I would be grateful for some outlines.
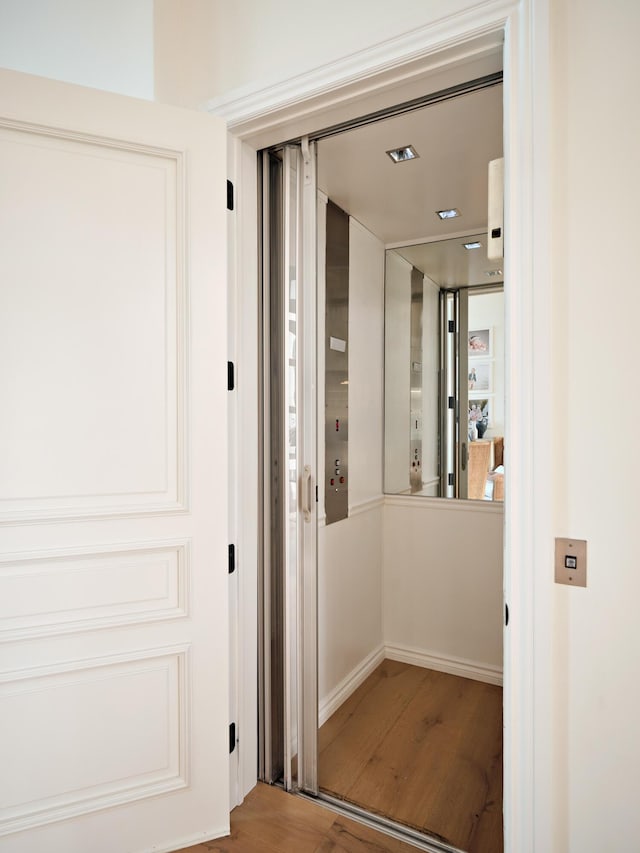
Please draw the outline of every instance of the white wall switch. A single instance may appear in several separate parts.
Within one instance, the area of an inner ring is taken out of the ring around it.
[[[587,544],[586,540],[580,540],[564,538],[555,538],[555,582],[568,585],[586,587],[586,576]]]

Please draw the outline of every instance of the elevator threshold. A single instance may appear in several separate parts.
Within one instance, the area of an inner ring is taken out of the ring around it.
[[[384,817],[375,814],[346,801],[338,799],[321,791],[316,798],[301,792],[304,798],[317,803],[336,813],[361,824],[378,833],[382,834],[388,839],[387,843],[392,845],[389,849],[401,851],[406,849],[427,851],[427,853],[466,853],[448,844],[444,841],[415,830]],[[399,847],[393,846],[392,842],[403,845]]]

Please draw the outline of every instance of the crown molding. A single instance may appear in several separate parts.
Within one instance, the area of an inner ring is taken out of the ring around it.
[[[358,98],[416,80],[439,69],[491,55],[502,45],[505,22],[518,4],[516,0],[485,0],[467,9],[356,52],[348,56],[287,78],[273,77],[265,82],[263,78],[216,97],[204,104],[203,109],[226,120],[230,131],[237,137],[250,142],[266,129],[302,118],[315,108],[314,98],[321,98],[325,109],[329,106],[345,105]]]

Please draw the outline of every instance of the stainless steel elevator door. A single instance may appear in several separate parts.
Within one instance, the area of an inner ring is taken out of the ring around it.
[[[283,518],[287,484],[287,467],[283,451],[282,436],[285,428],[284,401],[283,324],[281,320],[283,312],[283,197],[282,179],[283,167],[281,158],[273,153],[265,153],[263,157],[263,284],[264,390],[264,410],[263,421],[267,440],[264,447],[265,509],[265,548],[262,576],[262,596],[264,607],[262,611],[260,687],[260,779],[273,784],[284,777],[284,535]]]
[[[261,751],[260,778],[269,782],[282,782],[287,790],[302,788],[313,793],[316,786],[317,724],[316,642],[317,622],[316,581],[317,564],[315,480],[317,466],[316,333],[316,218],[315,146],[307,143],[262,153],[263,221],[262,283],[263,341],[263,473],[264,543],[261,577],[262,617],[260,659],[260,731]]]

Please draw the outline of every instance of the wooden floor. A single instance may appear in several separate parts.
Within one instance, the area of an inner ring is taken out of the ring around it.
[[[249,795],[242,805],[233,810],[231,817],[231,834],[229,838],[206,842],[190,847],[177,853],[416,853],[415,848],[377,832],[351,820],[341,817],[317,804],[285,792],[275,787],[259,784]]]
[[[386,660],[321,728],[319,739],[320,784],[323,791],[423,831],[469,853],[502,853],[502,688]],[[415,848],[332,812],[315,803],[283,792],[275,787],[259,784],[231,815],[231,837],[198,844],[177,853],[415,853]]]
[[[470,853],[502,853],[502,688],[386,659],[321,728],[319,738],[319,783],[322,791],[419,830]]]

